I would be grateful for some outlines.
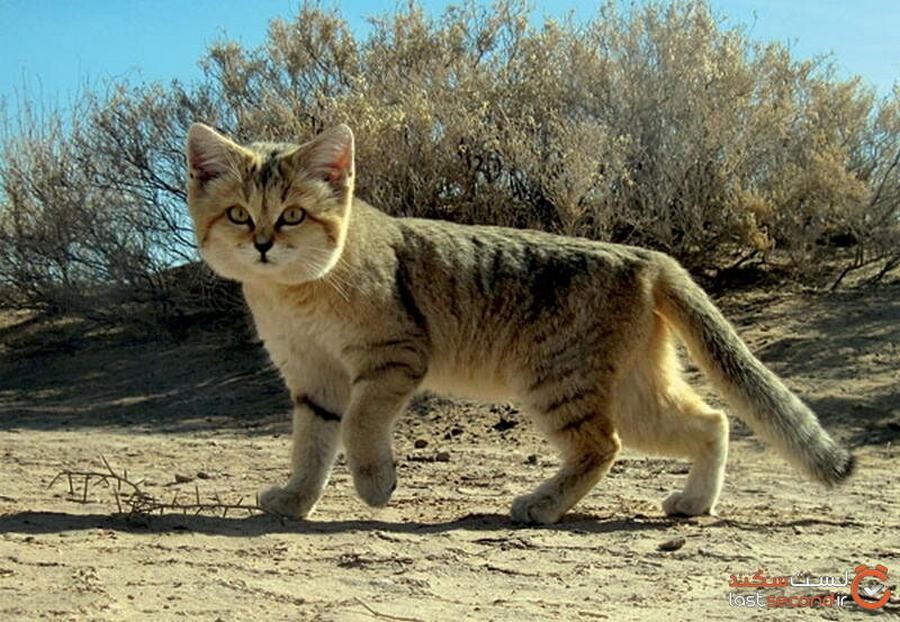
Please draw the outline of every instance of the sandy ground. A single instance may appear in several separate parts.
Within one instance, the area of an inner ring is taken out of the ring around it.
[[[861,563],[887,565],[895,594],[886,609],[900,612],[900,446],[900,286],[825,295],[744,293],[722,303],[754,350],[817,410],[828,428],[856,449],[859,473],[847,486],[831,491],[805,481],[735,422],[727,480],[718,517],[684,520],[665,519],[658,503],[685,478],[686,463],[625,453],[607,478],[560,525],[543,528],[517,527],[506,518],[510,500],[552,473],[557,459],[513,408],[427,398],[415,404],[397,428],[396,440],[400,485],[388,508],[372,511],[354,497],[346,466],[340,462],[312,521],[283,523],[265,515],[119,515],[112,494],[100,486],[70,494],[66,481],[47,487],[61,469],[102,469],[101,454],[158,498],[238,500],[288,476],[288,405],[284,392],[255,349],[201,333],[181,343],[157,343],[9,316],[0,332],[0,619],[57,619],[344,620],[592,620],[773,619],[772,610],[732,608],[728,594],[751,595],[754,590],[729,588],[730,575],[842,574]],[[860,619],[868,614],[850,603],[843,608],[779,610],[776,619]],[[822,594],[832,590],[787,587],[787,595]]]

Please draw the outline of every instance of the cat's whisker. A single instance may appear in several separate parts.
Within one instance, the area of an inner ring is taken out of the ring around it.
[[[340,257],[333,268],[322,278],[322,281],[332,288],[347,302],[349,302],[349,295],[348,291],[351,284],[336,268],[340,266],[346,267],[343,257]],[[333,251],[329,249],[323,249],[313,247],[305,249],[305,253],[312,256],[314,260],[322,260],[324,264],[332,260]]]

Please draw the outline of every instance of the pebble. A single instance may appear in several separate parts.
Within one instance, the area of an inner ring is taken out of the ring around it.
[[[686,541],[684,537],[677,537],[659,544],[657,548],[662,551],[673,551],[677,550],[681,548],[685,545]]]
[[[421,449],[427,447],[428,443],[429,442],[425,439],[421,438],[420,439],[416,439],[414,442],[414,447],[417,449]]]
[[[516,427],[520,422],[508,419],[502,418],[491,427],[498,432],[503,432],[510,429]]]

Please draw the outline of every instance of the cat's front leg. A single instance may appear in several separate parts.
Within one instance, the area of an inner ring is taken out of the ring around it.
[[[340,432],[341,413],[316,396],[298,392],[294,397],[292,445],[292,476],[284,487],[272,487],[260,495],[259,504],[267,510],[289,518],[306,518],[320,497],[327,481],[336,455]]]
[[[342,434],[349,467],[353,476],[355,488],[361,499],[371,506],[380,507],[387,503],[396,487],[396,475],[392,449],[392,433],[393,423],[419,385],[424,375],[424,368],[403,363],[381,363],[359,373],[353,381],[350,404],[342,425]]]

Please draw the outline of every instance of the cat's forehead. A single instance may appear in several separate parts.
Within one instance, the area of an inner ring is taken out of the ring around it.
[[[287,143],[258,142],[247,146],[253,155],[248,161],[243,174],[245,195],[257,192],[265,192],[277,186],[281,186],[289,182],[291,177],[288,157],[298,146]]]
[[[286,157],[296,150],[297,146],[285,143],[253,143],[250,148],[254,156],[251,160],[249,170],[250,174],[257,174],[262,176],[264,180],[285,163]]]
[[[299,146],[291,143],[279,142],[264,142],[253,142],[246,147],[258,155],[264,157],[271,157],[274,155],[285,155],[295,150]]]

